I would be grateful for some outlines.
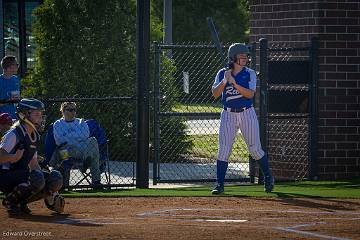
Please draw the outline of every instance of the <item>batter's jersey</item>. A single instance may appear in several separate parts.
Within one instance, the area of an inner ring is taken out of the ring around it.
[[[222,94],[222,102],[224,107],[231,108],[238,108],[251,107],[254,100],[243,97],[230,83],[227,83]],[[243,69],[235,76],[232,74],[237,84],[245,88],[253,90],[255,93],[256,89],[256,75],[255,71],[247,67],[243,67]],[[224,79],[224,75],[226,70],[224,67],[223,69],[219,70],[215,78],[213,86],[214,87],[220,83]]]

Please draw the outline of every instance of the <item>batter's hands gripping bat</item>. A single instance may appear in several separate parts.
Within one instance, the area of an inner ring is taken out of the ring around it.
[[[219,38],[218,33],[216,29],[213,21],[211,17],[207,17],[207,21],[209,29],[211,33],[212,39],[220,56],[220,57],[225,68],[228,69],[229,67],[229,66],[226,60],[225,62],[226,57],[224,54],[222,45]]]

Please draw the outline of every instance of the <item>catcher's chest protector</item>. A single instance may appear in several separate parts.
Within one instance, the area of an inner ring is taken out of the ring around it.
[[[26,131],[22,125],[19,125],[14,129],[18,142],[14,148],[13,151],[14,154],[18,149],[24,149],[24,152],[21,159],[20,160],[16,162],[11,164],[10,167],[11,170],[20,169],[28,169],[28,165],[37,150],[37,144],[39,140],[39,136],[34,132],[34,136],[32,137],[29,136]]]

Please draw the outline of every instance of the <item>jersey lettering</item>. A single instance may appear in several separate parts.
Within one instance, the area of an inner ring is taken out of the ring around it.
[[[234,87],[230,86],[226,88],[226,95],[236,95],[240,93],[234,88]]]

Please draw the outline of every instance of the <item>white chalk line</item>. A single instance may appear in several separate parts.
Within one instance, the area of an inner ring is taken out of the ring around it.
[[[297,225],[290,227],[275,227],[275,229],[283,231],[296,233],[301,235],[305,235],[324,239],[341,240],[350,240],[349,238],[345,238],[332,236],[306,231],[296,229],[296,228],[312,226],[319,224],[327,224],[327,222],[316,222],[318,223],[303,224]],[[312,212],[308,211],[290,210],[281,211],[275,210],[263,210],[267,212],[290,213],[312,214],[333,215],[349,215],[351,216],[356,215],[360,215],[360,213],[356,212],[345,212],[347,211],[334,212],[316,211]],[[341,217],[328,217],[324,218],[323,216],[322,220],[343,220],[341,221],[348,220],[360,220],[360,218],[354,217],[347,218]]]
[[[210,222],[219,222],[226,223],[230,222],[239,223],[247,222],[249,220],[239,219],[222,219],[224,220],[216,219],[194,219],[194,221],[198,221],[203,222],[201,221]]]
[[[314,224],[304,224],[292,227],[276,227],[275,229],[283,231],[297,233],[297,234],[309,236],[316,237],[324,239],[341,240],[350,240],[352,239],[337,237],[331,236],[305,231],[294,229],[296,227],[303,227],[316,225],[316,223],[312,223]]]
[[[324,211],[310,211],[292,210],[283,210],[285,211],[279,210],[256,210],[254,211],[261,212],[268,212],[285,213],[295,213],[312,214],[322,214],[339,215],[359,215],[360,217],[360,212],[356,212],[338,211],[334,212]]]
[[[235,209],[222,209],[204,208],[177,208],[173,209],[167,209],[154,211],[141,213],[137,214],[139,216],[155,216],[159,215],[161,216],[165,213],[169,213],[168,216],[171,212],[182,211],[232,211]],[[175,214],[174,216],[176,216]]]
[[[55,223],[66,224],[85,224],[104,225],[113,225],[126,224],[129,222],[124,222],[124,219],[126,220],[126,218],[79,218],[80,219],[70,218],[72,219],[56,220]],[[122,220],[121,222],[119,221]]]
[[[208,222],[235,223],[241,223],[249,221],[245,219],[227,219],[227,217],[221,216],[206,215],[192,214],[173,214],[173,212],[184,211],[232,211],[235,209],[223,209],[203,208],[177,208],[173,209],[169,209],[147,212],[137,214],[137,216],[142,217],[150,217],[154,216],[167,217],[173,217],[169,219],[166,220],[176,220],[187,221],[204,222]],[[190,218],[196,218],[194,219],[188,219]],[[203,218],[198,218],[201,217]]]

